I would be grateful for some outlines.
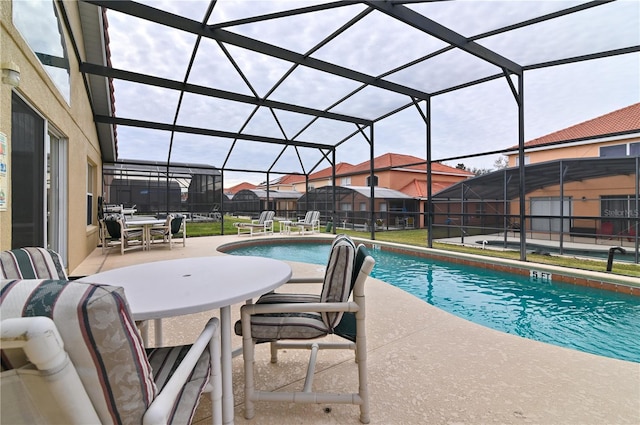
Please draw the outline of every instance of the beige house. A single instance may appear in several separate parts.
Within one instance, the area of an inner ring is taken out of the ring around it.
[[[414,156],[395,153],[386,153],[374,158],[374,186],[396,190],[417,199],[427,199],[427,177],[425,160]],[[370,186],[370,161],[365,161],[356,165],[345,163],[336,164],[336,185],[345,187],[354,186]],[[432,189],[434,193],[460,181],[473,176],[471,172],[451,167],[438,163],[432,163]],[[293,190],[304,193],[306,189],[304,176],[298,175],[287,175],[269,184],[272,189],[285,190]],[[318,188],[332,185],[332,168],[329,167],[309,175],[309,188]]]
[[[586,238],[597,243],[615,243],[627,246],[634,244],[638,226],[638,158],[640,154],[640,103],[638,103],[525,143],[525,181],[523,189],[526,195],[523,205],[527,231],[540,238],[556,240],[565,235],[571,238]],[[513,151],[508,152],[509,168],[478,177],[438,193],[434,222],[449,226],[449,232],[460,223],[477,233],[494,233],[506,227],[519,226],[521,185],[519,181],[518,152],[515,147]],[[460,201],[460,193],[465,193],[465,202]]]
[[[638,213],[635,198],[639,176],[635,173],[629,174],[620,170],[620,174],[612,173],[601,178],[595,175],[591,178],[566,182],[561,188],[559,183],[528,193],[526,205],[531,215],[551,215],[559,212],[561,200],[564,197],[564,215],[572,215],[572,219],[567,221],[564,227],[574,236],[584,234],[607,238],[611,236],[628,236],[621,239],[632,239],[636,233]],[[636,157],[640,155],[640,102],[525,143],[525,164],[534,164],[565,159],[610,158]],[[549,225],[548,221],[532,219],[531,224],[532,230],[546,230]],[[517,166],[517,152],[509,152],[509,166]],[[517,198],[512,204],[512,212],[517,213]]]
[[[566,158],[612,157],[635,156],[640,155],[640,102],[629,106],[538,138],[525,143],[525,165]],[[506,152],[509,167],[518,166],[518,151]]]
[[[43,1],[1,1],[0,6],[0,60],[3,76],[0,92],[0,233],[0,250],[24,246],[46,246],[60,253],[68,270],[72,270],[94,250],[98,242],[97,199],[101,192],[102,161],[114,161],[116,156],[115,132],[112,126],[94,123],[93,114],[111,115],[113,110],[111,84],[106,78],[84,75],[80,71],[80,62],[108,63],[103,22],[105,18],[98,7],[86,3]],[[99,110],[94,110],[90,102],[91,96],[94,100]]]

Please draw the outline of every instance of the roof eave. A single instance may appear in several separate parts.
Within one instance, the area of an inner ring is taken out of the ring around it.
[[[79,13],[85,49],[85,60],[91,63],[107,64],[107,52],[105,36],[105,24],[102,13],[102,8],[85,2],[78,2]],[[114,106],[112,100],[112,90],[109,78],[88,74],[87,78],[94,115],[114,116]],[[108,162],[113,162],[117,160],[117,146],[116,137],[113,124],[96,123],[96,129],[103,161]]]

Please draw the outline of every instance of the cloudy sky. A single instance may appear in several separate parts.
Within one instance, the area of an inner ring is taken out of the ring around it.
[[[636,53],[529,71],[524,76],[525,140],[530,140],[640,101],[640,54]],[[251,96],[256,96],[322,110],[334,104],[362,84],[304,67],[297,67],[285,81],[270,92],[292,64],[228,44],[201,39],[188,82]],[[478,40],[482,45],[522,65],[640,45],[640,1],[623,0],[555,20]],[[518,143],[517,106],[506,78],[500,79],[432,98],[432,159],[442,159],[507,148]],[[378,11],[363,15],[358,22],[325,46],[311,53],[311,57],[376,77],[445,46],[444,43],[418,30],[406,27]],[[252,105],[188,94],[182,100],[176,123],[181,125],[281,138],[333,145],[358,129],[353,124],[320,119],[308,128],[309,116],[276,110],[275,115],[263,108],[254,114]],[[150,23],[110,10],[108,16],[112,64],[116,68],[182,81],[197,40],[191,34]],[[317,149],[295,149],[238,140],[229,156],[233,140],[183,134],[174,134],[171,161],[199,163],[242,169],[272,169],[281,172],[309,171],[323,157]],[[406,5],[411,9],[467,37],[583,3],[559,1],[458,1]],[[304,55],[323,39],[367,8],[357,4],[273,21],[222,27],[226,31],[249,37]],[[383,77],[387,80],[425,92],[432,92],[499,72],[498,68],[462,51],[455,50]],[[117,117],[173,123],[179,101],[179,92],[115,80]],[[424,121],[413,106],[374,124],[375,156],[389,151],[426,158]],[[166,161],[171,141],[171,133],[118,126],[119,158]],[[408,96],[370,87],[333,107],[330,111],[373,120],[412,101]],[[220,1],[215,6],[207,23],[216,24],[319,3],[296,1]],[[144,1],[145,4],[201,22],[209,5],[209,1]],[[356,135],[337,148],[337,161],[355,164],[369,159],[369,147],[362,135]],[[469,167],[492,168],[497,154],[444,162],[453,166],[462,161]],[[225,187],[243,181],[262,182],[266,174],[225,173]]]

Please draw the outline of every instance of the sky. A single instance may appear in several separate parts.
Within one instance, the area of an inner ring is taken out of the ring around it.
[[[640,53],[635,53],[524,72],[524,108],[525,142],[640,101]],[[640,45],[640,1],[625,0],[583,11],[574,15],[479,40],[480,44],[524,65],[607,50]],[[506,78],[502,78],[431,98],[432,159],[438,160],[508,148],[518,143],[517,105]],[[379,12],[372,12],[325,46],[311,53],[311,57],[370,75],[377,76],[445,46],[443,42],[397,22]],[[259,110],[243,128],[253,109],[251,105],[188,94],[182,99],[177,124],[280,138],[284,136],[302,141],[334,144],[358,129],[352,124],[321,119],[298,135],[310,119],[305,115],[279,111]],[[140,20],[108,10],[111,58],[113,67],[183,81],[196,40],[195,36]],[[175,133],[170,161],[214,165],[242,169],[272,169],[278,173],[327,168],[319,150],[289,148],[239,140],[228,157],[233,140]],[[226,44],[224,52],[215,41],[202,38],[188,79],[191,83],[247,95],[265,96],[290,68],[290,63]],[[545,1],[458,1],[406,5],[415,11],[467,37],[585,2]],[[259,24],[229,26],[223,29],[303,54],[366,8],[358,4]],[[430,92],[498,72],[496,67],[458,50],[384,77],[392,82]],[[267,98],[323,110],[361,84],[305,67],[298,67]],[[179,101],[179,92],[114,80],[117,117],[173,123]],[[416,107],[410,107],[374,124],[375,156],[391,152],[426,158],[426,127]],[[118,126],[119,159],[167,160],[171,133]],[[368,87],[349,100],[338,104],[331,111],[372,120],[411,101],[408,96]],[[207,23],[212,24],[319,3],[295,1],[220,0]],[[204,18],[209,1],[144,1],[148,5],[198,21]],[[337,147],[336,161],[356,164],[369,159],[370,149],[364,137],[358,134]],[[451,167],[463,162],[469,168],[493,168],[497,154],[473,158],[455,159],[443,162]],[[264,173],[225,173],[225,187],[244,181],[258,183],[267,179]],[[227,51],[234,58],[242,76],[226,56]]]

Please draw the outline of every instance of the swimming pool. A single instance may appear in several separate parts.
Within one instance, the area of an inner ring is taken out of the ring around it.
[[[570,284],[546,281],[532,282],[529,277],[372,248],[371,253],[376,260],[372,276],[400,288],[432,305],[463,318],[494,329],[535,340],[599,355],[640,363],[640,297]],[[223,250],[229,254],[261,256],[291,261],[325,265],[329,254],[329,244],[323,243],[292,243],[284,244],[276,242]]]

